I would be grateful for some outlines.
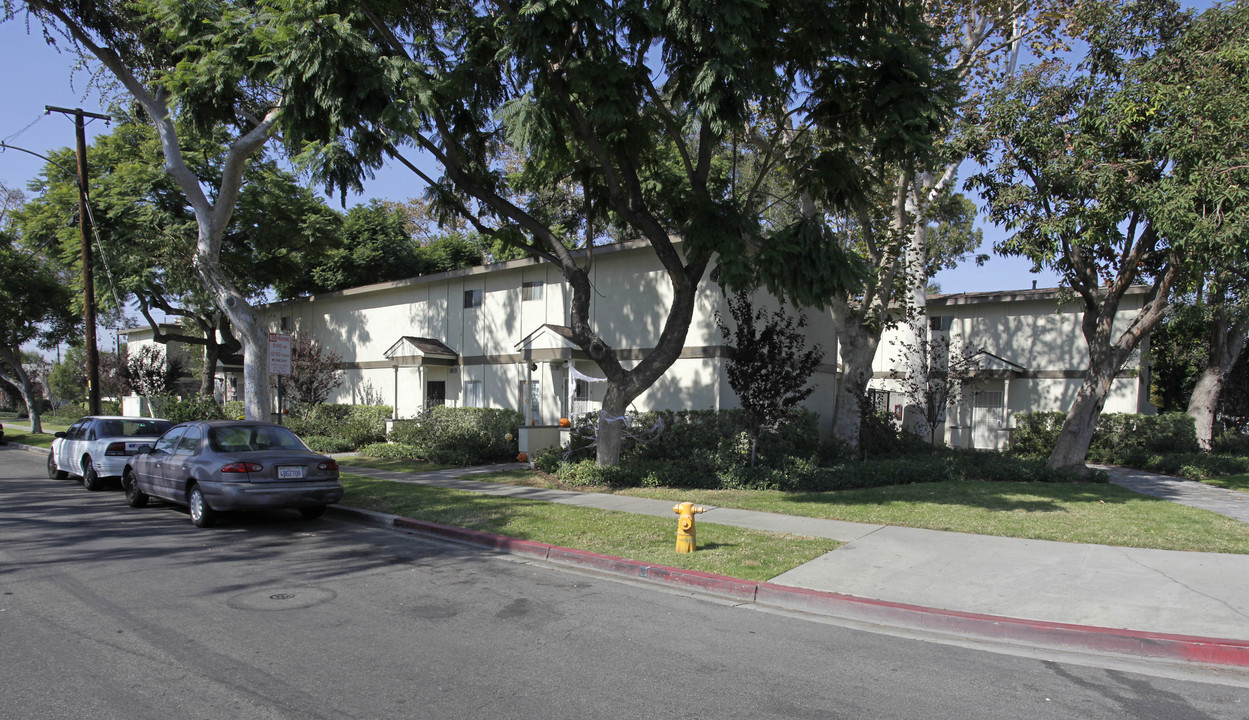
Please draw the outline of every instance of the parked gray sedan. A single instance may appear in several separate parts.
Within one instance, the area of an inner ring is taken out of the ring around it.
[[[339,501],[343,494],[337,461],[308,449],[298,437],[282,426],[260,422],[230,421],[198,421],[177,425],[158,438],[152,446],[140,448],[126,466],[121,481],[131,508],[145,507],[150,496],[187,506],[194,524],[200,528],[212,525],[220,511],[281,508],[298,509],[307,520],[321,516],[328,505]]]

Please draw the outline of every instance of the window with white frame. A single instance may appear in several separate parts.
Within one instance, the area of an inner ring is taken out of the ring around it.
[[[527,281],[522,283],[522,301],[539,300],[543,299],[544,285],[543,281]]]
[[[462,403],[463,407],[483,407],[482,390],[482,381],[478,380],[466,380],[463,384],[463,396]]]
[[[479,308],[482,304],[483,291],[480,289],[464,290],[464,308]]]

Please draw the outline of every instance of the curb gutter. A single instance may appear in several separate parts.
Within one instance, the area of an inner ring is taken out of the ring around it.
[[[1125,656],[1133,658],[1249,668],[1249,641],[1171,634],[1022,619],[941,609],[749,580],[633,560],[341,506],[329,506],[330,513],[344,519],[401,530],[549,562],[702,592],[736,601],[868,623],[921,630],[934,633],[1060,650]]]

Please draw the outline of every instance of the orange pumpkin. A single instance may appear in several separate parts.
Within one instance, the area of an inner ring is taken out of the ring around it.
[[[518,454],[517,459],[518,462],[528,462],[528,458],[526,453],[522,452]]]
[[[570,427],[570,420],[567,418],[560,418],[559,423],[560,428],[566,428]]]

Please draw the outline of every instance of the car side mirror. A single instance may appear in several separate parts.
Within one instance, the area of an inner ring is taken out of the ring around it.
[[[58,431],[54,433],[54,437],[57,438],[65,438],[67,435],[65,431]]]
[[[144,444],[139,446],[135,449],[134,454],[147,454],[151,453],[153,449],[151,445]]]

